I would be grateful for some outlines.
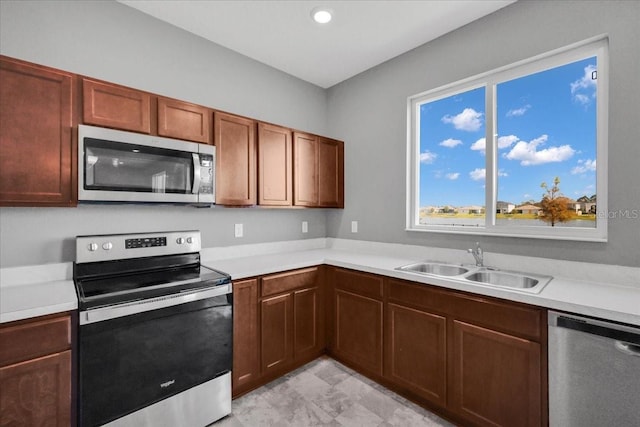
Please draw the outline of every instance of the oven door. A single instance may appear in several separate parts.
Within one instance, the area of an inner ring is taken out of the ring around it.
[[[230,372],[232,365],[232,301],[230,285],[220,287],[227,292],[217,296],[114,318],[102,317],[109,319],[95,318],[94,322],[81,324],[79,331],[79,417],[81,427],[101,425],[134,412]]]

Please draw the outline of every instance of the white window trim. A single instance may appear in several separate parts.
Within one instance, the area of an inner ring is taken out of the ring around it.
[[[407,191],[406,230],[410,231],[515,237],[560,240],[607,242],[607,230],[608,203],[607,194],[608,156],[608,82],[609,78],[608,43],[607,34],[596,37],[465,79],[409,97],[407,105],[407,140],[406,187]],[[597,169],[596,174],[597,214],[595,228],[564,227],[517,226],[495,225],[496,211],[496,173],[497,151],[495,147],[495,94],[496,84],[597,55],[598,60],[597,111],[596,131],[597,135],[596,148]],[[485,124],[486,150],[486,221],[484,227],[443,226],[419,224],[419,195],[420,141],[418,116],[420,104],[474,89],[482,86],[486,87]]]

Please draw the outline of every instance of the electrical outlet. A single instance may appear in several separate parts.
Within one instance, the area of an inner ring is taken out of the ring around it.
[[[235,236],[236,238],[240,238],[243,237],[243,224],[235,224],[234,230]]]
[[[306,221],[302,221],[302,233],[308,233],[308,222]]]
[[[358,231],[358,221],[352,221],[351,224],[351,232],[353,233],[357,233]]]

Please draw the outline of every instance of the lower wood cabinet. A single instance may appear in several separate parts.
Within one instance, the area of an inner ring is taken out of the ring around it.
[[[375,375],[381,376],[383,369],[383,286],[383,281],[381,277],[353,271],[338,269],[334,269],[333,274],[329,276],[334,281],[333,316],[332,353],[337,357],[355,367]]]
[[[444,415],[460,423],[487,426],[535,426],[546,425],[548,419],[546,409],[546,313],[544,309],[497,299],[468,294],[396,279],[385,279],[387,295],[385,325],[385,379],[400,392],[407,392],[409,396],[429,404],[430,409],[442,410]]]
[[[324,297],[320,266],[264,276],[254,279],[234,282],[234,350],[233,373],[233,395],[237,396],[261,385],[321,355],[325,350]]]
[[[57,426],[66,427],[72,424],[71,368],[70,317],[66,315],[10,323],[0,327],[0,426]]]
[[[233,355],[232,382],[234,390],[240,389],[256,380],[260,373],[258,344],[259,340],[258,293],[258,278],[249,280],[237,281],[233,283]]]
[[[460,321],[453,321],[452,336],[452,372],[451,409],[465,418],[479,425],[502,426],[541,426],[541,345],[535,342]]]
[[[291,363],[293,359],[292,308],[292,295],[290,293],[261,300],[261,365],[262,371],[266,374],[279,369],[284,365]]]
[[[439,405],[446,406],[447,376],[447,322],[444,316],[395,304],[389,303],[387,307],[387,312],[385,325],[386,331],[385,339],[386,345],[385,376],[394,383],[406,388],[420,396]]]
[[[326,351],[338,360],[460,425],[489,426],[544,426],[548,425],[547,402],[546,310],[528,305],[335,267],[319,267],[274,274],[234,284],[234,397],[261,385],[314,358]]]

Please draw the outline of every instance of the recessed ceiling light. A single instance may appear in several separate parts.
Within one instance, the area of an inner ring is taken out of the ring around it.
[[[332,11],[329,9],[321,7],[317,7],[319,8],[314,8],[311,13],[311,15],[314,21],[321,24],[325,24],[331,21],[332,17]]]

